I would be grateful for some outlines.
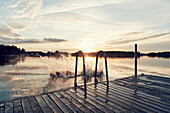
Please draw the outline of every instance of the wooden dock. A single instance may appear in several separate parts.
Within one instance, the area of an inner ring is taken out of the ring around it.
[[[107,87],[105,83],[98,83],[97,88],[94,88],[94,84],[87,84],[87,91],[86,100],[84,97],[84,91],[83,86],[78,87],[76,94],[74,88],[70,88],[52,92],[47,93],[35,96],[26,97],[12,100],[7,102],[0,103],[0,113],[18,113],[22,112],[27,113],[43,113],[41,112],[48,113],[53,112],[58,113],[62,112],[67,113],[73,113],[71,112],[80,113],[84,112],[89,113],[105,113],[103,112],[110,113],[170,113],[170,78],[156,76],[150,75],[141,75],[136,78],[134,77],[129,77],[115,80],[109,82],[109,90],[107,93]]]

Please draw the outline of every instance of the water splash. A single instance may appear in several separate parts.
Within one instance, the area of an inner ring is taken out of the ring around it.
[[[49,72],[54,74],[55,73],[52,69],[48,64],[46,58],[47,57],[44,57],[40,56],[40,57],[43,61],[49,71]]]
[[[75,57],[73,57],[70,55],[67,56],[63,55],[59,57],[40,57],[44,60],[43,61],[47,67],[49,71],[51,76],[62,78],[72,78],[74,77],[75,65]],[[86,65],[86,74],[88,77],[92,77],[94,76],[95,64],[95,57],[85,57]],[[78,63],[78,76],[82,76],[83,74],[83,65],[82,60],[83,60],[80,56]],[[100,60],[98,64],[98,71],[97,75],[101,75],[100,76],[104,75],[103,72],[103,60]]]

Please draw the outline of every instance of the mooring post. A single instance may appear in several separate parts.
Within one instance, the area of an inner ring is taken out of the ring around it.
[[[137,82],[137,56],[138,58],[137,53],[137,44],[135,44],[135,70],[134,83],[136,86]],[[137,94],[137,90],[139,89],[136,89],[135,88],[134,93]]]
[[[137,44],[135,44],[135,75],[137,78]]]

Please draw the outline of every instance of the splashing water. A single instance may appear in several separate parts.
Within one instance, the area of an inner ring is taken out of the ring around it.
[[[72,55],[66,56],[62,55],[61,57],[41,57],[43,61],[47,67],[50,73],[51,76],[51,74],[56,77],[68,78],[72,78],[74,77],[75,65],[75,57],[70,56]],[[95,57],[85,57],[86,73],[86,75],[91,77],[94,76],[95,64]],[[83,75],[83,65],[82,60],[84,60],[80,57],[78,61],[78,76],[79,76]],[[102,61],[100,60],[98,64],[98,75],[103,75],[103,59]]]
[[[41,55],[40,57],[43,61],[50,73],[54,73],[54,72],[48,64],[46,59],[45,61],[45,57],[44,59]]]

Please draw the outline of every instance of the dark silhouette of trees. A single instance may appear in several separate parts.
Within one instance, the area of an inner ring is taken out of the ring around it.
[[[24,54],[25,53],[25,49],[21,49],[16,47],[17,46],[11,45],[13,46],[5,45],[0,45],[0,55],[17,55]]]
[[[148,53],[147,56],[152,57],[159,57],[166,58],[170,58],[170,52],[168,51],[164,51],[166,52],[162,52],[154,53],[156,52]]]

